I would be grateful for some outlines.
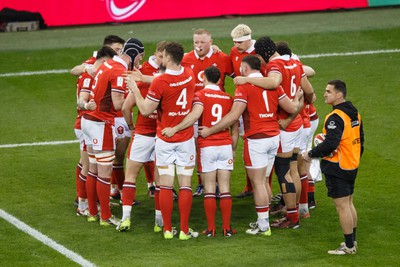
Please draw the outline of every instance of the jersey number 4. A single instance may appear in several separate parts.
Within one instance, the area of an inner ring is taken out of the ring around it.
[[[182,106],[182,109],[185,109],[187,104],[187,90],[185,87],[181,92],[181,93],[176,102],[176,105]]]

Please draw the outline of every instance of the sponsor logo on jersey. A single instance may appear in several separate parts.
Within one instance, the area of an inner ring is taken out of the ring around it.
[[[168,116],[173,116],[171,117],[178,116],[185,116],[191,111],[189,110],[185,111],[171,112],[170,113],[169,111]]]
[[[107,10],[111,17],[116,20],[122,20],[127,18],[131,16],[137,12],[146,2],[146,0],[134,0],[128,1],[132,3],[118,6],[115,4],[116,0],[107,0],[105,1],[107,9]]]
[[[272,118],[274,115],[274,113],[267,113],[265,114],[259,114],[259,117],[262,118]]]
[[[186,80],[177,82],[175,83],[170,83],[169,86],[172,87],[176,87],[184,85],[187,83],[188,83],[192,80],[192,76],[189,76]]]
[[[204,71],[200,71],[197,76],[198,80],[202,82],[204,81]]]

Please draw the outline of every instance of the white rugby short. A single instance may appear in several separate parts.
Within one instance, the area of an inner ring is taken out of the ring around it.
[[[306,128],[302,127],[304,128],[301,128],[301,132],[300,147],[299,153],[306,150],[309,142],[312,142],[312,138],[313,136],[311,132],[311,127]]]
[[[200,148],[200,153],[198,161],[198,171],[201,173],[211,172],[217,170],[233,170],[233,160],[232,145],[224,145],[220,146],[211,146]]]
[[[246,138],[244,141],[244,146],[243,150],[244,158],[244,163],[246,168],[252,168],[257,169],[267,167],[267,174],[271,171],[278,148],[279,144],[279,135],[270,138],[250,139]]]
[[[115,117],[115,128],[117,139],[121,139],[127,137],[131,137],[130,131],[128,126],[124,118],[125,117]]]
[[[278,151],[279,153],[283,153],[290,152],[294,150],[294,148],[300,148],[301,131],[303,127],[302,125],[298,130],[291,132],[280,130],[280,143]]]
[[[75,135],[78,140],[79,140],[80,146],[80,150],[82,151],[86,151],[85,138],[83,133],[81,129],[74,129]]]
[[[156,166],[165,166],[173,164],[180,166],[194,166],[195,164],[196,151],[194,137],[193,137],[188,140],[183,142],[178,142],[172,143],[166,142],[159,138],[156,138],[155,150],[156,156]]]
[[[194,134],[194,138],[198,138],[198,121],[196,121],[193,125]]]
[[[311,137],[310,143],[307,144],[307,151],[312,149],[313,140],[313,136],[314,136],[316,130],[317,130],[319,123],[319,118],[316,119],[311,121],[310,120],[311,126],[311,133],[312,139]]]
[[[114,151],[115,149],[116,134],[115,133],[114,127],[112,124],[101,121],[102,122],[88,120],[82,117],[81,126],[82,130],[85,136],[86,145],[93,145],[93,150],[98,151]]]
[[[132,138],[132,139],[128,148],[128,152],[127,157],[130,161],[131,160],[138,162],[142,162],[144,163],[150,161],[154,161],[155,157],[155,137],[148,136],[137,134],[135,134]]]

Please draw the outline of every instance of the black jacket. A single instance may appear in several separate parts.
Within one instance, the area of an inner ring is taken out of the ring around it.
[[[312,157],[324,157],[330,155],[338,146],[342,137],[344,129],[344,123],[342,119],[339,115],[335,114],[331,114],[326,120],[326,122],[324,126],[326,130],[326,137],[324,141],[319,145],[311,150],[310,155]],[[343,170],[340,168],[338,163],[329,162],[329,161],[322,159],[321,162],[321,169],[323,173],[327,175],[331,175],[339,177],[346,179],[354,179],[357,173],[357,169],[349,171],[350,170]],[[333,109],[339,109],[344,112],[353,120],[358,120],[358,111],[350,101],[346,101],[333,107]],[[361,150],[361,156],[364,149],[364,140],[363,123],[361,122],[360,128]],[[330,127],[330,125],[334,125],[337,127]]]

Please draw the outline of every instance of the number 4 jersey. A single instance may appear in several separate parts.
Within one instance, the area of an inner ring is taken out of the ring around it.
[[[179,124],[191,110],[195,87],[195,82],[193,78],[193,73],[191,69],[183,67],[178,71],[167,69],[165,73],[155,78],[151,84],[146,98],[159,103],[157,110],[158,114],[157,127],[157,137],[167,142],[181,142],[186,141],[193,137],[193,127],[189,127],[176,133],[173,137],[169,138],[164,137],[160,131],[166,127],[173,127]]]

